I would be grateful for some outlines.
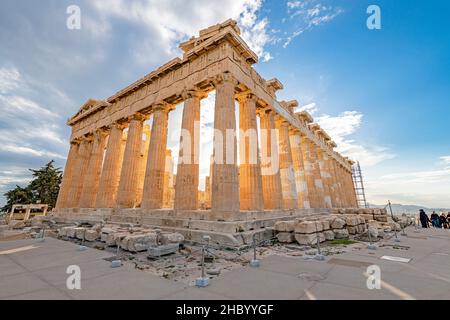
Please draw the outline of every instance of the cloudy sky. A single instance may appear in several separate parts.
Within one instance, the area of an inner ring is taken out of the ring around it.
[[[422,205],[432,207],[450,207],[450,152],[448,123],[450,119],[450,21],[447,16],[450,9],[450,2],[444,1],[378,0],[374,1],[318,0],[287,1],[213,0],[80,0],[1,0],[0,9],[0,190],[2,194],[17,184],[24,185],[30,180],[29,168],[37,168],[53,158],[63,168],[67,152],[70,129],[64,124],[88,98],[105,98],[180,54],[178,44],[207,26],[232,18],[238,21],[243,37],[261,59],[256,68],[265,79],[277,77],[285,86],[278,99],[297,99],[333,137],[343,154],[361,162],[369,202],[382,204],[390,200],[397,203]],[[375,3],[381,8],[382,30],[369,30],[366,25],[367,7]],[[169,146],[176,152],[177,134],[182,107],[178,107],[170,116]],[[213,94],[202,102],[202,129],[205,137],[211,127]],[[66,27],[69,5],[77,5],[81,10],[81,30],[71,30]],[[206,140],[202,146],[202,163],[209,163],[210,143]],[[203,165],[202,174],[206,174],[208,165]],[[0,206],[5,202],[0,196]]]

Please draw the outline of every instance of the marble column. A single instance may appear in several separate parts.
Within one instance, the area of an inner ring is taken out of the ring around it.
[[[134,208],[137,203],[137,197],[140,163],[141,165],[141,150],[144,121],[147,119],[145,115],[138,113],[131,117],[128,132],[124,155],[123,162],[118,190],[117,203],[117,208]]]
[[[329,164],[330,170],[332,173],[332,197],[333,207],[337,208],[341,208],[342,206],[342,199],[340,187],[338,174],[337,169],[337,163],[335,159],[330,157],[328,162]]]
[[[340,164],[338,168],[339,172],[339,178],[341,186],[342,195],[343,201],[343,207],[345,208],[350,207],[348,193],[348,187],[347,182],[345,178],[345,170]]]
[[[75,140],[70,142],[70,148],[68,156],[66,163],[61,185],[56,205],[56,209],[65,208],[67,207],[68,197],[69,193],[72,183],[74,175],[74,168],[78,154],[80,143],[78,140]]]
[[[260,211],[264,209],[261,169],[259,153],[256,114],[256,106],[257,98],[254,94],[248,93],[244,93],[238,97],[239,105],[239,124],[240,132],[239,136],[240,156],[240,164],[239,168],[240,182],[240,209],[245,210]]]
[[[216,91],[214,126],[214,150],[213,152],[214,158],[212,180],[212,211],[230,213],[240,211],[239,188],[239,176],[237,162],[236,120],[235,111],[235,87],[236,83],[231,74],[225,73],[214,79],[214,83]]]
[[[323,203],[325,204],[325,208],[332,208],[331,191],[331,177],[330,172],[327,166],[328,156],[325,151],[320,148],[321,147],[316,147],[317,155],[318,162],[320,171],[320,178],[322,182],[323,186]]]
[[[149,147],[151,134],[151,130],[149,125],[144,125],[143,132],[143,137],[145,137],[141,144],[140,156],[139,169],[138,182],[136,194],[136,205],[140,208],[142,201],[143,191],[146,169],[146,163],[147,165]]]
[[[200,123],[200,107],[201,99],[205,96],[204,93],[191,90],[186,93],[183,112],[181,128],[180,146],[175,187],[175,192],[174,209],[179,210],[196,210],[198,206],[199,168]]]
[[[79,149],[77,158],[74,167],[74,174],[72,180],[72,184],[69,192],[67,208],[79,208],[79,202],[82,190],[86,172],[88,167],[90,157],[93,144],[93,138],[91,134],[90,136],[82,138]]]
[[[96,208],[115,208],[117,201],[117,194],[123,160],[124,150],[123,131],[126,126],[121,123],[115,123],[111,126],[103,166],[102,173],[100,179],[99,190],[96,201]]]
[[[261,145],[261,161],[262,183],[264,206],[265,210],[274,210],[283,208],[283,202],[281,180],[279,166],[279,157],[277,143],[277,139],[275,123],[275,113],[271,110],[265,110],[260,112]]]
[[[282,188],[283,201],[283,205],[285,209],[293,209],[298,208],[298,199],[295,179],[292,154],[290,142],[289,131],[289,125],[287,121],[281,118],[276,121],[278,132],[279,157],[280,159],[280,173]]]
[[[320,170],[319,166],[317,162],[317,154],[315,148],[315,144],[311,141],[305,136],[302,136],[301,140],[301,144],[304,163],[305,179],[307,181],[308,191],[309,196],[310,200],[311,208],[324,208],[325,206],[323,200],[323,187],[322,182],[320,179]]]
[[[168,113],[170,112],[171,106],[164,102],[153,105],[153,110],[154,110],[150,144],[145,177],[143,194],[141,207],[144,209],[159,209],[163,208],[164,184],[164,176],[165,170],[168,127]]]
[[[302,151],[301,146],[301,133],[296,129],[290,129],[290,140],[292,155],[294,170],[296,187],[298,198],[298,204],[299,208],[311,208],[310,200],[309,198],[307,182],[305,176],[304,164]]]
[[[98,191],[100,177],[102,170],[102,166],[103,158],[107,135],[107,131],[103,128],[97,130],[94,134],[93,144],[89,162],[83,185],[82,193],[80,199],[80,208],[94,208]]]

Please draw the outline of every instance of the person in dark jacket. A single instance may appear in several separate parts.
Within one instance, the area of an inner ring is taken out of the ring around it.
[[[427,215],[423,209],[420,209],[420,221],[423,229],[424,228],[429,228],[430,219],[429,219]]]
[[[431,222],[433,227],[438,228],[439,226],[439,215],[434,211],[433,211],[430,217],[431,218]]]
[[[439,218],[440,222],[440,227],[446,229],[448,228],[447,219],[444,213],[442,212]]]

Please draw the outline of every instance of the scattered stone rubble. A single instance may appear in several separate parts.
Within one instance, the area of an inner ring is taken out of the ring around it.
[[[375,242],[379,238],[385,238],[387,233],[401,230],[401,225],[388,216],[386,210],[382,209],[333,209],[331,215],[327,215],[298,218],[294,220],[277,222],[274,227],[277,234],[278,241],[282,243],[292,243],[296,242],[301,245],[316,245],[317,241],[322,242],[337,239],[349,239],[352,235],[359,240],[365,241],[369,241],[369,237],[368,232],[370,232],[370,239]],[[403,223],[408,226],[408,221]]]
[[[105,243],[107,247],[118,246],[125,251],[134,252],[140,252],[145,251],[150,247],[161,245],[174,244],[182,244],[185,238],[179,233],[166,232],[160,231],[162,230],[137,226],[105,224],[104,226],[100,224],[94,224],[96,225],[86,227],[78,226],[69,226],[63,227],[58,230],[58,236],[62,238],[69,238],[83,240],[89,242],[99,241]]]

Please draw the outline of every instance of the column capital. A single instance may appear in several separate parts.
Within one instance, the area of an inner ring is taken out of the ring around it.
[[[109,125],[109,129],[115,128],[120,130],[124,130],[128,126],[128,122],[124,119],[123,119],[116,121]]]
[[[73,139],[70,141],[71,146],[72,145],[79,145],[81,141],[80,137],[78,137]]]
[[[211,78],[211,81],[215,87],[223,83],[232,83],[235,87],[238,83],[238,81],[233,77],[231,73],[227,72],[223,72],[223,73],[217,75]]]
[[[208,93],[194,88],[189,89],[185,88],[180,94],[183,100],[187,100],[193,98],[197,98],[202,99],[207,97],[208,95]]]
[[[89,133],[81,137],[81,142],[92,142],[94,139],[94,135],[93,133]]]
[[[94,133],[94,136],[97,137],[105,137],[107,136],[109,132],[109,128],[107,127],[103,127],[96,129]]]
[[[256,103],[258,101],[258,97],[253,93],[249,91],[246,91],[238,93],[235,95],[237,100],[242,103],[242,102],[251,101]]]
[[[132,115],[128,118],[130,122],[131,121],[134,120],[143,122],[147,120],[148,119],[148,115],[138,112]]]
[[[153,112],[163,111],[164,112],[168,113],[174,109],[174,107],[173,105],[168,103],[164,101],[160,101],[153,104],[152,107]]]

